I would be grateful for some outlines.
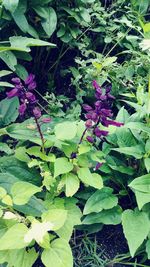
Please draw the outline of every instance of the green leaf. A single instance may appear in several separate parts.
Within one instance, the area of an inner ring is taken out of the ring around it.
[[[76,122],[62,122],[64,123],[60,123],[55,126],[55,134],[57,139],[64,140],[70,140],[74,138],[76,136],[77,132],[77,126]]]
[[[13,250],[9,252],[10,258],[10,265],[11,265],[13,261],[14,267],[32,267],[38,256],[38,252],[37,254],[34,248],[30,249],[28,249],[28,251],[24,250],[26,249],[17,250]]]
[[[73,267],[73,259],[71,250],[69,245],[68,242],[60,238],[59,238],[55,240],[51,243],[51,248],[49,249],[45,249],[42,254],[42,258],[41,256],[42,261],[45,266],[45,267],[49,267],[51,264],[51,267]]]
[[[15,48],[17,50],[29,52],[31,51],[30,47],[35,46],[46,46],[55,47],[55,45],[51,43],[37,39],[24,37],[20,36],[14,36],[9,38],[11,45],[11,47]],[[15,66],[17,64],[16,62]],[[2,54],[1,52],[0,55]],[[3,53],[5,53],[4,51]]]
[[[80,221],[82,214],[79,208],[79,207],[76,206],[76,200],[70,198],[65,200],[65,208],[67,211],[67,218],[64,224],[60,229],[56,231],[59,236],[60,237],[68,241],[69,241],[72,235],[73,230],[75,225],[80,225],[81,223],[81,219]]]
[[[145,158],[144,161],[145,166],[148,173],[150,172],[150,158]]]
[[[79,180],[77,176],[71,173],[66,173],[68,174],[63,175],[61,182],[65,184],[65,192],[67,197],[71,197],[72,196],[78,191],[80,183],[79,184]]]
[[[14,54],[10,51],[4,51],[0,53],[0,57],[5,63],[12,71],[15,71],[15,67],[17,64],[17,60]],[[8,49],[10,49],[9,47]]]
[[[118,204],[118,200],[116,196],[114,195],[113,194],[113,190],[111,188],[105,187],[100,190],[98,190],[93,194],[91,196],[87,201],[85,205],[83,213],[84,215],[87,214],[94,212],[98,213],[104,209],[110,209],[117,205]]]
[[[5,143],[0,142],[0,151],[3,152],[4,152],[9,155],[12,154],[12,151],[10,147]]]
[[[0,127],[10,124],[10,123],[15,121],[19,114],[18,112],[19,102],[18,98],[16,97],[15,97],[11,99],[5,99],[0,102]]]
[[[126,147],[116,148],[112,149],[112,150],[128,155],[135,157],[135,158],[140,159],[143,157],[145,152],[144,149],[143,145],[135,145],[137,146]]]
[[[5,70],[1,70],[0,73],[0,78],[4,76],[6,76],[12,73],[11,71]]]
[[[143,131],[144,132],[150,135],[150,128],[145,125],[144,123],[138,122],[130,122],[128,123],[124,126],[132,130],[137,130],[139,132]]]
[[[41,23],[42,26],[44,30],[49,37],[52,35],[56,28],[57,24],[57,16],[55,10],[51,7],[43,7],[39,6],[35,8],[34,9],[39,16],[43,18],[42,22]]]
[[[146,175],[141,176],[133,180],[129,185],[129,187],[133,188],[132,189],[140,191],[146,193],[150,193],[150,174],[146,174]]]
[[[140,245],[141,245],[146,238],[149,232],[150,226],[150,222],[147,214],[143,212],[141,212],[137,210],[133,211],[134,210],[127,210],[123,212],[122,217],[122,221],[123,229],[126,239],[127,239],[130,251],[132,257],[134,257],[135,254]]]
[[[104,210],[99,213],[94,213],[87,215],[83,221],[82,220],[82,224],[86,224],[88,225],[98,223],[100,223],[108,225],[115,225],[120,224],[121,220],[122,209],[118,206],[117,206],[112,209],[108,210]]]
[[[82,182],[95,188],[100,189],[103,187],[103,182],[102,178],[99,174],[95,173],[92,174],[88,168],[80,168],[77,172],[79,178]]]
[[[0,87],[9,87],[13,88],[15,86],[11,84],[12,83],[4,82],[0,82]]]
[[[148,257],[149,260],[150,258],[150,238],[148,241],[147,239],[146,246],[146,250]]]
[[[1,172],[7,173],[9,177],[9,175],[13,176],[12,179],[12,181],[14,177],[14,182],[17,177],[17,181],[19,180],[29,182],[30,184],[30,182],[34,184],[39,186],[41,183],[41,178],[39,173],[36,169],[32,169],[28,168],[27,164],[20,161],[15,158],[16,157],[10,156],[5,156],[0,158],[0,168]],[[0,182],[2,178],[1,176],[0,180]]]
[[[57,158],[55,162],[54,163],[54,177],[56,177],[60,175],[61,174],[67,173],[71,171],[73,168],[73,164],[70,162],[69,162],[67,158],[63,157],[61,158]]]
[[[15,68],[16,68],[15,72],[17,75],[18,76],[23,80],[25,80],[27,78],[28,74],[28,73],[24,66],[19,64],[17,64]]]
[[[53,224],[53,230],[57,230],[61,228],[64,224],[67,218],[67,211],[63,209],[50,209],[50,210],[42,214],[42,220],[45,222],[49,222]]]
[[[18,5],[19,1],[20,0],[12,0],[14,1],[10,0],[3,0],[3,3],[4,7],[12,13],[14,12]]]
[[[19,223],[14,225],[10,228],[9,228],[7,232],[1,237],[0,250],[4,250],[19,249],[26,247],[27,244],[24,241],[24,237],[28,230],[28,229],[23,223]]]
[[[31,197],[32,196],[38,192],[42,191],[41,190],[41,188],[34,185],[30,183],[26,182],[19,181],[19,182],[14,183],[14,184],[11,189],[11,192],[13,199],[14,204],[19,205],[23,205],[27,203]]]
[[[139,210],[141,210],[145,204],[149,203],[150,201],[150,193],[141,192],[139,191],[135,191],[136,200],[138,205]]]

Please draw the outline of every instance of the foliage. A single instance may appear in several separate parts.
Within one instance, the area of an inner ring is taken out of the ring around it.
[[[108,226],[122,224],[123,232],[128,244],[130,255],[126,255],[127,259],[136,257],[133,264],[138,267],[137,259],[150,260],[150,216],[149,212],[150,198],[150,77],[149,67],[150,59],[150,45],[149,0],[114,1],[84,0],[67,1],[41,0],[1,0],[0,5],[0,22],[1,38],[0,55],[2,70],[0,70],[0,90],[2,97],[0,104],[0,235],[0,265],[18,267],[43,266],[69,267],[73,266],[73,260],[71,248],[69,242],[75,228],[89,234],[102,230],[104,225]],[[92,264],[112,264],[120,262],[114,259],[110,262],[106,259],[100,259],[101,255],[94,254],[94,258],[88,257]],[[86,238],[87,247],[91,241]]]

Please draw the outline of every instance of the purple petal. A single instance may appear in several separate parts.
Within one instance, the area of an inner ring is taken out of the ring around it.
[[[17,77],[13,78],[11,80],[14,84],[19,85],[21,82],[21,80]]]
[[[27,100],[32,103],[35,103],[36,102],[36,98],[34,94],[30,92],[27,92],[26,95]]]
[[[8,98],[12,98],[16,96],[18,96],[18,90],[19,89],[15,88],[13,89],[9,92],[6,93]]]
[[[82,106],[84,110],[86,110],[88,112],[93,110],[92,107],[86,104],[83,104]]]
[[[77,158],[77,154],[74,152],[72,152],[70,158],[71,159]]]
[[[24,103],[20,105],[19,108],[19,113],[22,117],[24,115],[27,108],[26,104]]]
[[[34,81],[28,85],[28,89],[30,90],[34,90],[37,86],[36,82]]]
[[[102,124],[108,127],[110,125],[112,125],[118,127],[125,125],[122,123],[111,120],[104,120],[104,124]]]
[[[41,116],[41,111],[39,107],[35,107],[33,110],[33,114],[36,119],[39,119]]]
[[[108,92],[107,97],[110,99],[115,100],[115,97],[109,93]]]
[[[94,138],[90,136],[87,136],[86,138],[88,142],[93,143],[94,143]]]
[[[35,75],[31,73],[32,74],[29,74],[27,78],[26,78],[24,82],[25,82],[26,85],[28,85],[34,81],[35,77]]]

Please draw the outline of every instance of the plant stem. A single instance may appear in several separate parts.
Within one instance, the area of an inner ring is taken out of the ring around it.
[[[45,153],[44,144],[44,140],[43,133],[42,133],[40,125],[37,118],[35,117],[34,117],[37,127],[41,140],[42,144],[42,152]]]

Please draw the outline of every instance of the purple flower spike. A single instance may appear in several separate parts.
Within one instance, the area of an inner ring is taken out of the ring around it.
[[[39,107],[35,107],[33,110],[33,114],[36,119],[39,119],[41,116],[41,111]]]
[[[9,98],[9,99],[14,97],[17,96],[18,96],[18,90],[19,89],[15,88],[13,89],[9,92],[6,93],[8,98]]]
[[[28,89],[30,90],[34,90],[37,86],[36,82],[34,81],[28,85]]]
[[[19,108],[19,114],[22,116],[24,116],[25,112],[27,107],[25,103],[24,103],[20,105]]]
[[[21,82],[20,78],[16,77],[14,78],[11,79],[11,80],[14,84],[19,85]]]
[[[94,131],[94,134],[98,137],[107,136],[108,135],[108,131],[100,130],[97,126]]]
[[[94,143],[94,138],[90,136],[87,136],[86,138],[88,142],[93,143]]]
[[[34,74],[29,74],[27,78],[26,78],[24,82],[25,82],[25,85],[29,85],[30,83],[34,82],[35,76]]]

